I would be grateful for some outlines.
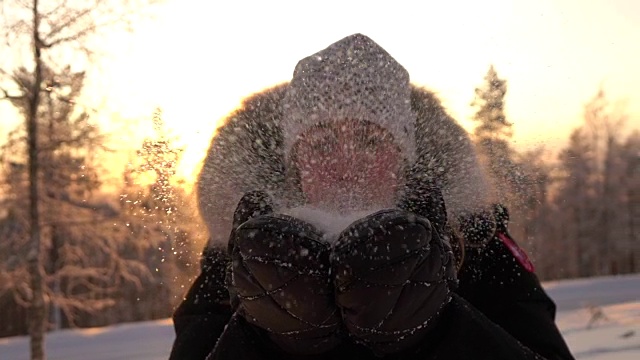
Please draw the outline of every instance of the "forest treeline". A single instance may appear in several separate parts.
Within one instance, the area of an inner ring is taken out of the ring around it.
[[[565,146],[554,151],[541,147],[526,151],[517,150],[510,141],[513,126],[517,126],[517,119],[507,119],[505,108],[506,80],[500,79],[494,68],[490,67],[482,86],[476,89],[473,105],[477,110],[474,117],[476,125],[473,136],[489,173],[495,182],[498,200],[508,206],[512,214],[509,229],[534,258],[539,276],[544,280],[634,273],[640,271],[640,132],[628,128],[629,117],[613,106],[602,89],[596,90],[593,97],[585,100],[582,124],[571,132]]]

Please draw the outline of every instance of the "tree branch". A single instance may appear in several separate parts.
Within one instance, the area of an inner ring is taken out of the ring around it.
[[[82,20],[91,13],[94,9],[90,7],[85,9],[71,15],[66,15],[70,18],[67,21],[63,22],[52,28],[43,40],[43,45],[48,48],[58,43],[58,42],[50,40],[62,31],[71,27],[72,25],[77,23]],[[86,28],[75,33],[86,33],[90,29]],[[70,37],[74,35],[70,35]]]

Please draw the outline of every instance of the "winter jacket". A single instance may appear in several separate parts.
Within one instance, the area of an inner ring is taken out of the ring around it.
[[[443,310],[435,326],[418,345],[408,350],[383,357],[390,359],[573,359],[554,323],[554,304],[541,287],[534,274],[524,268],[498,236],[505,235],[501,233],[489,242],[486,255],[470,258],[459,274],[460,286]],[[285,353],[271,341],[267,332],[247,322],[243,317],[233,313],[223,279],[228,257],[224,249],[209,249],[205,252],[203,271],[174,315],[176,338],[170,359],[354,359],[378,359],[371,350],[352,341],[348,337],[337,347],[325,353],[313,356],[296,356]],[[474,266],[483,266],[488,269],[484,273]],[[502,283],[492,280],[496,278],[503,279]],[[490,264],[480,264],[490,258]],[[370,299],[374,301],[378,296],[372,295]]]
[[[495,234],[484,248],[467,249],[463,266],[458,276],[460,282],[457,292],[493,322],[501,327],[516,339],[546,358],[556,360],[573,358],[555,323],[556,305],[546,293],[534,272],[534,268],[524,252],[516,243],[508,232],[504,223],[499,222]]]
[[[230,295],[225,283],[229,262],[228,242],[233,222],[233,210],[244,193],[257,189],[263,189],[296,203],[295,188],[290,188],[286,181],[281,132],[279,128],[280,109],[278,105],[288,86],[284,84],[249,98],[240,109],[232,114],[218,131],[209,151],[199,179],[198,186],[201,213],[210,229],[211,241],[203,253],[202,271],[174,314],[176,337],[170,359],[217,359],[302,358],[307,359],[376,358],[369,348],[345,336],[337,347],[315,356],[290,356],[274,345],[269,333],[236,312],[234,294]],[[458,276],[459,285],[439,314],[438,321],[420,343],[384,358],[424,359],[573,359],[554,322],[555,306],[544,290],[504,227],[486,238],[480,252],[470,248]],[[444,111],[435,97],[428,91],[414,87],[411,95],[412,107],[417,116],[416,140],[418,149],[417,169],[423,174],[441,184],[449,219],[457,219],[465,208],[476,209],[486,204],[487,199],[469,194],[483,193],[485,181],[467,135]],[[372,301],[383,295],[371,294]]]

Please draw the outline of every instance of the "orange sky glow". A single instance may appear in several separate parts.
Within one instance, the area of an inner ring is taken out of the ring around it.
[[[427,87],[436,93],[453,116],[470,131],[474,88],[480,85],[491,63],[508,83],[506,102],[508,119],[514,123],[514,142],[516,147],[557,146],[567,139],[571,129],[580,124],[584,104],[602,87],[613,102],[622,104],[629,117],[628,128],[640,128],[640,2],[632,0],[605,1],[549,0],[530,2],[489,0],[481,1],[395,1],[328,1],[309,3],[294,1],[238,1],[166,0],[154,21],[147,22],[132,35],[115,36],[105,43],[108,55],[87,89],[87,98],[100,93],[102,110],[99,115],[101,126],[116,134],[118,146],[127,147],[147,135],[152,125],[136,124],[139,119],[150,119],[154,107],[161,106],[168,127],[186,149],[180,172],[189,179],[193,178],[219,120],[239,105],[243,97],[290,78],[297,61],[350,34],[363,33],[381,45],[408,70],[414,83]]]

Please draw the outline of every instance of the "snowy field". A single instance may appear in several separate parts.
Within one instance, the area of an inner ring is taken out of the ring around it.
[[[558,304],[558,313],[557,322],[576,358],[594,360],[640,360],[640,274],[625,276],[574,280],[546,283],[545,287]],[[108,360],[124,359],[137,360],[167,359],[173,338],[173,331],[170,320],[125,324],[101,328],[61,331],[47,335],[48,360],[73,360],[77,359]],[[0,339],[0,360],[28,360],[28,339],[24,337]]]

